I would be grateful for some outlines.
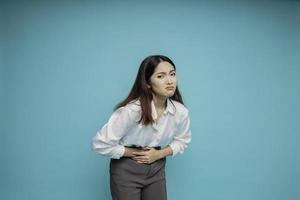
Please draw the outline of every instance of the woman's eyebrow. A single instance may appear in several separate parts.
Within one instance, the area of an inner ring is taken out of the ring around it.
[[[155,74],[166,74],[166,72],[158,72]],[[170,73],[174,71],[176,70],[174,69],[169,72]]]

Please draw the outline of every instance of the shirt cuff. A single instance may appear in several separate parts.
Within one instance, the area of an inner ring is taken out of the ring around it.
[[[112,153],[111,158],[115,159],[119,159],[124,155],[125,151],[125,147],[122,145],[117,145],[119,146],[115,147],[114,151]]]
[[[180,146],[174,142],[173,142],[169,144],[170,148],[171,148],[173,153],[172,152],[172,157],[173,157],[180,152]]]

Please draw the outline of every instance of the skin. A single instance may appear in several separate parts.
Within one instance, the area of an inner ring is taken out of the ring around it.
[[[156,120],[157,122],[166,108],[166,100],[170,97],[174,95],[177,85],[176,72],[174,68],[170,63],[164,61],[159,63],[154,72],[150,78],[150,82],[148,88],[152,90],[153,100],[158,116]],[[131,158],[139,163],[150,164],[157,160],[161,159],[167,156],[172,155],[172,149],[168,146],[163,149],[159,150],[150,147],[146,147],[142,149],[130,148],[125,147],[125,152],[124,156]],[[171,91],[165,88],[171,86],[175,87]]]

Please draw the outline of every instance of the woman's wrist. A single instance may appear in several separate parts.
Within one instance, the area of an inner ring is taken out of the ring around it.
[[[135,156],[131,153],[134,151],[133,148],[125,147],[125,151],[123,157],[132,157]]]
[[[158,158],[161,159],[170,155],[172,155],[173,152],[170,146],[167,146],[166,148],[159,150],[158,151]]]

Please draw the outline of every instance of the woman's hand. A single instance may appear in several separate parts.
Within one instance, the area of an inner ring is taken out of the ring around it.
[[[138,162],[139,163],[150,164],[162,158],[161,155],[160,150],[158,150],[154,148],[148,147],[144,147],[142,151],[138,151],[132,152],[133,156],[132,159]]]
[[[138,152],[145,151],[143,149],[131,147],[125,147],[125,151],[123,157],[131,157],[131,158],[135,156],[134,154],[133,156],[133,152]]]

